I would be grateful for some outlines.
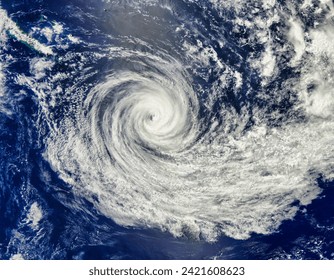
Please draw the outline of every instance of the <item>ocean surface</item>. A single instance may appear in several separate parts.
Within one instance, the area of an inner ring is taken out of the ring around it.
[[[332,0],[100,0],[0,0],[0,259],[261,259],[334,259],[334,5]]]

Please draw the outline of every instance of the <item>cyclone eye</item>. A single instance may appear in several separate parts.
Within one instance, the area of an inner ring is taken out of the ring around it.
[[[157,117],[155,114],[150,114],[149,116],[149,120],[153,122],[154,121],[158,118]]]

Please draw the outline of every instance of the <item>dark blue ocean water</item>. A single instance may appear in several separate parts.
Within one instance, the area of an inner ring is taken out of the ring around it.
[[[260,90],[270,94],[278,89],[287,78],[299,77],[299,69],[294,69],[286,63],[291,53],[279,55],[276,61],[278,69],[273,80],[263,87],[261,75],[253,71],[249,58],[256,60],[256,54],[264,50],[262,42],[252,41],[246,45],[241,43],[243,39],[251,37],[252,28],[236,32],[232,19],[242,16],[231,9],[221,14],[213,3],[204,1],[159,1],[156,5],[142,4],[134,5],[135,1],[29,0],[1,0],[1,7],[23,32],[44,45],[52,47],[53,55],[48,56],[6,29],[1,31],[8,37],[1,46],[2,50],[0,60],[5,66],[2,70],[4,77],[0,116],[0,259],[9,259],[18,256],[28,259],[252,259],[334,259],[334,183],[322,176],[320,171],[316,176],[321,193],[309,205],[302,205],[296,200],[297,212],[293,219],[286,220],[270,234],[251,233],[250,238],[242,240],[222,235],[212,243],[203,238],[197,239],[186,233],[179,238],[156,227],[136,226],[121,226],[99,211],[91,200],[77,196],[72,184],[65,182],[44,156],[50,131],[66,117],[71,118],[73,102],[78,99],[68,95],[86,93],[109,71],[115,69],[130,69],[134,66],[118,58],[108,60],[104,56],[109,46],[128,47],[140,51],[150,48],[144,44],[124,42],[124,38],[138,38],[157,50],[162,49],[176,59],[184,62],[186,71],[192,76],[195,90],[208,88],[218,80],[220,75],[214,67],[210,70],[198,64],[189,65],[180,42],[183,37],[198,47],[196,40],[201,40],[216,51],[218,58],[246,78],[237,90],[232,77],[209,111],[204,104],[210,97],[210,91],[203,91],[199,98],[199,117],[202,121],[200,140],[210,129],[204,125],[215,117],[220,123],[224,121],[218,110],[226,103],[238,113],[246,109],[251,114],[255,105],[263,110],[263,117],[269,127],[280,127],[293,118],[303,121],[303,114],[292,109],[296,96],[287,89],[279,101],[261,98],[256,94]],[[48,92],[58,87],[63,89],[63,97],[54,99],[46,94],[41,97],[35,87],[20,81],[20,76],[33,77],[31,61],[45,57],[52,61],[53,66],[37,83],[49,83],[51,77],[63,72],[67,75],[44,90]],[[35,227],[31,208],[34,203],[42,213]],[[284,27],[282,21],[271,26],[272,32],[278,36]],[[185,30],[196,30],[192,35],[183,30],[179,33],[173,32],[178,25],[186,26]],[[42,30],[49,27],[54,31],[49,39]],[[57,34],[54,22],[62,23],[63,29]],[[277,1],[279,7],[284,11],[285,1]],[[68,38],[70,34],[80,41],[76,44]],[[252,17],[246,10],[242,15],[252,21]],[[261,4],[253,1],[252,8],[257,5],[261,14]],[[162,7],[173,6],[173,14]],[[250,118],[246,128],[252,127],[254,121]],[[43,103],[51,105],[46,113]],[[225,38],[224,45],[219,45],[220,38]],[[146,21],[139,17],[147,14]],[[81,61],[84,69],[78,68]],[[214,66],[216,61],[208,61]],[[71,89],[77,87],[78,91]]]

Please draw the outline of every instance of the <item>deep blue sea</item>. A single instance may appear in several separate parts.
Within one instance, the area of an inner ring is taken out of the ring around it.
[[[334,4],[332,0],[139,0],[0,0],[0,259],[131,259],[135,260],[148,259],[334,259],[334,51]]]

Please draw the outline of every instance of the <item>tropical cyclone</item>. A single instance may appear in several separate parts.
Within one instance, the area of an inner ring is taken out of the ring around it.
[[[284,124],[280,127],[270,127],[261,120],[262,111],[254,112],[260,121],[248,130],[245,126],[250,117],[247,113],[239,114],[226,106],[220,126],[213,118],[207,122],[201,117],[198,93],[193,90],[191,77],[184,72],[182,63],[162,51],[157,54],[133,52],[125,49],[118,49],[111,53],[113,58],[120,57],[133,65],[128,69],[107,73],[104,79],[90,90],[83,102],[83,106],[78,108],[74,119],[65,120],[60,130],[49,138],[45,156],[64,181],[74,186],[74,192],[92,202],[97,209],[123,226],[142,227],[153,227],[169,231],[176,236],[187,236],[191,238],[214,241],[221,233],[239,239],[248,238],[251,233],[269,234],[277,229],[283,220],[292,219],[300,206],[309,204],[321,192],[315,183],[316,175],[310,173],[311,168],[329,177],[333,175],[329,167],[332,161],[326,154],[332,154],[332,141],[333,129],[330,121],[316,120]]]
[[[143,9],[137,9],[138,3],[130,1],[126,9],[132,11],[138,21],[123,28],[124,13],[115,8],[105,30],[115,21],[118,28],[112,35],[107,34],[101,44],[92,43],[86,38],[75,39],[68,31],[69,27],[54,23],[43,32],[37,28],[27,36],[1,9],[0,14],[4,19],[0,28],[2,38],[6,45],[8,34],[37,51],[39,55],[29,61],[29,73],[17,75],[14,81],[34,94],[40,110],[40,123],[35,125],[42,136],[45,123],[48,127],[44,143],[44,158],[64,182],[70,186],[79,204],[87,199],[99,212],[124,227],[157,228],[171,233],[175,236],[214,241],[222,234],[238,239],[248,239],[252,233],[269,234],[277,230],[284,220],[293,219],[300,207],[310,204],[321,192],[316,180],[333,180],[334,153],[333,142],[333,83],[331,78],[334,62],[331,18],[333,14],[333,6],[330,1],[320,1],[316,10],[305,2],[297,15],[294,5],[283,8],[274,1],[264,1],[262,6],[251,0],[249,11],[238,1],[234,10],[230,1],[212,1],[209,8],[203,7],[202,1],[184,1],[185,5],[197,3],[190,20],[174,7],[183,1],[154,9],[154,1],[142,1]],[[306,27],[302,17],[313,10],[314,25]],[[34,39],[47,33],[46,41],[57,40],[51,48]],[[159,10],[168,20],[164,21],[151,20],[150,12],[159,14]],[[152,27],[143,33],[136,25]],[[64,55],[55,58],[50,55],[58,51]],[[4,74],[0,74],[0,83],[5,84]],[[159,34],[167,35],[161,41],[156,38]],[[8,62],[1,61],[1,72]],[[202,7],[203,14],[195,14]]]

